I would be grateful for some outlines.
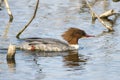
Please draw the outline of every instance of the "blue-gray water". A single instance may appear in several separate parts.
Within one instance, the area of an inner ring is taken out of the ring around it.
[[[95,24],[91,24],[91,16],[87,7],[83,5],[85,0],[40,0],[40,3],[36,17],[32,23],[30,25],[20,37],[22,38],[33,37],[43,37],[56,38],[62,40],[61,35],[62,33],[70,27],[76,27],[84,30],[88,33],[94,35],[98,36],[97,37],[80,39],[79,41],[80,49],[76,52],[62,52],[56,53],[34,52],[30,52],[18,50],[16,53],[15,60],[14,62],[7,62],[6,60],[6,56],[7,50],[0,50],[0,79],[3,80],[119,80],[120,78],[120,47],[120,26],[120,18],[118,17],[116,22],[114,26],[114,32],[110,33],[103,33],[103,31],[107,31],[107,29],[98,21],[97,20]],[[3,6],[3,8],[0,12],[0,49],[5,48],[7,48],[10,43],[14,44],[18,44],[19,42],[20,41],[15,38],[16,35],[30,19],[34,11],[34,9],[36,2],[32,0],[9,0],[9,4],[13,14],[14,18],[13,22],[10,27],[7,37],[3,37],[4,33],[5,27],[9,19],[9,17],[5,8]],[[112,2],[112,0],[89,0],[93,6],[93,10],[98,14],[100,14],[106,11],[106,10],[113,9],[117,12],[120,12],[119,6],[120,2]]]

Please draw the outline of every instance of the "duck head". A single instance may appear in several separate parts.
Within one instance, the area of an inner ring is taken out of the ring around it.
[[[76,28],[70,28],[62,34],[63,39],[67,41],[69,44],[70,45],[78,45],[78,41],[80,38],[89,37],[95,37],[91,35],[89,35],[86,33],[84,32],[86,31]]]

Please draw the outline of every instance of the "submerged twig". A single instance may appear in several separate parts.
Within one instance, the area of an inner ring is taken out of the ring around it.
[[[92,16],[92,20],[94,20],[95,22],[96,18],[109,30],[109,31],[113,31],[113,28],[110,26],[109,26],[106,24],[105,23],[96,13],[92,10],[92,8],[87,0],[86,1],[86,2],[88,6],[90,9]]]
[[[13,67],[15,67],[15,59],[16,47],[15,45],[10,44],[8,48],[7,57],[6,56],[7,63],[11,71],[12,70],[13,71],[14,70]]]
[[[10,24],[11,24],[13,20],[13,16],[11,11],[7,0],[4,0],[5,5],[9,16],[9,21],[6,26],[6,28],[4,32],[5,32],[4,35],[5,36],[6,36],[9,30]]]
[[[11,59],[7,59],[7,61],[6,59],[8,67],[11,72],[15,72],[15,69],[14,68],[16,67],[16,63],[15,58]]]
[[[39,3],[39,0],[37,0],[36,7],[33,15],[29,22],[28,22],[25,26],[16,36],[16,38],[20,39],[19,38],[19,37],[22,33],[30,24],[32,22],[36,15]]]

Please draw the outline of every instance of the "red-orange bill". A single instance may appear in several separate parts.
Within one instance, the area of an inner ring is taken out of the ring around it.
[[[85,37],[96,37],[94,35],[90,35],[86,34]]]

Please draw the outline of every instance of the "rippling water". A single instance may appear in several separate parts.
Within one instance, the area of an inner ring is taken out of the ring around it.
[[[38,11],[35,19],[34,20],[21,36],[23,38],[36,36],[37,37],[47,37],[60,39],[62,40],[61,36],[62,32],[63,32],[70,27],[76,27],[85,30],[87,33],[92,34],[97,36],[93,38],[88,38],[80,39],[79,41],[80,49],[76,52],[63,52],[55,53],[37,52],[21,51],[17,51],[16,53],[15,60],[11,61],[7,61],[6,59],[6,55],[7,51],[5,48],[7,48],[9,44],[10,43],[14,44],[18,44],[20,42],[15,37],[19,30],[21,30],[26,23],[28,22],[32,15],[34,10],[35,5],[36,1],[26,0],[10,0],[9,3],[11,9],[14,17],[13,23],[11,24],[7,37],[3,37],[6,24],[9,19],[9,17],[5,8],[3,6],[1,11],[0,12],[0,67],[0,79],[3,80],[119,80],[120,78],[120,68],[119,70],[120,64],[120,48],[119,50],[120,44],[120,30],[119,32],[120,27],[119,26],[120,19],[118,16],[114,27],[115,32],[107,33],[103,33],[103,31],[107,31],[107,29],[103,27],[103,25],[98,21],[97,20],[95,24],[91,24],[91,17],[89,11],[89,9],[83,4],[85,4],[84,0],[40,0],[40,3]],[[120,12],[119,6],[120,2],[112,2],[112,0],[89,0],[92,5],[93,5],[93,10],[98,14],[102,14],[100,13],[107,11],[105,10],[113,9],[117,12]]]

